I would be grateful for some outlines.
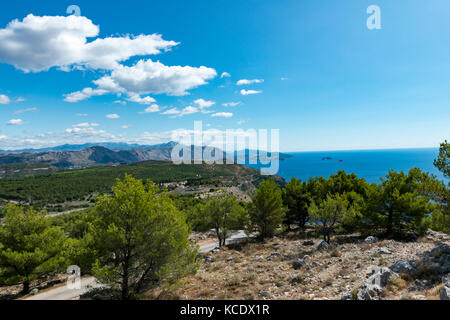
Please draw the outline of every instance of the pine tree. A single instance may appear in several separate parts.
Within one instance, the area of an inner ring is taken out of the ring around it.
[[[122,299],[126,300],[141,292],[145,289],[178,279],[183,276],[195,272],[197,265],[195,261],[197,250],[191,248],[188,239],[189,230],[183,215],[177,209],[170,198],[164,193],[159,193],[158,187],[150,183],[146,184],[127,175],[123,181],[118,181],[112,189],[112,196],[103,196],[99,198],[94,210],[95,219],[92,223],[90,232],[97,255],[97,260],[93,268],[94,274],[100,282],[114,286],[119,285]]]
[[[37,212],[31,208],[25,209],[17,205],[8,205],[4,211],[4,217],[0,226],[0,281],[6,284],[12,284],[23,283],[23,294],[29,293],[31,281],[43,275],[50,273],[55,272],[65,264],[64,252],[67,245],[67,239],[61,228],[51,225],[50,218],[46,217],[44,212]]]
[[[274,235],[276,229],[280,226],[284,219],[286,210],[283,206],[282,195],[282,191],[272,178],[261,183],[258,189],[256,189],[252,197],[252,207],[250,211],[250,218],[252,225],[252,229],[258,231],[260,240],[263,240]]]

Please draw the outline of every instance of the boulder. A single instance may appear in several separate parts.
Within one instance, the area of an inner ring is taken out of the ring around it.
[[[386,286],[388,283],[390,278],[396,274],[389,269],[390,268],[386,268],[382,267],[384,268],[377,268],[375,269],[373,274],[368,278],[366,284],[375,285],[376,285],[382,288]]]
[[[35,288],[31,290],[30,293],[30,294],[35,295],[40,291],[36,288]]]
[[[450,254],[450,246],[446,244],[441,244],[430,251],[430,255],[433,257],[439,257],[446,254]]]
[[[313,246],[314,245],[314,241],[312,240],[306,240],[308,241],[304,241],[303,244],[305,246]]]
[[[269,296],[269,292],[265,291],[261,291],[259,294],[260,297],[265,297]]]
[[[349,291],[347,292],[342,294],[341,299],[342,300],[352,300],[352,295],[351,291]]]
[[[358,291],[357,296],[357,300],[373,300],[377,298],[378,296],[382,291],[381,287],[377,285],[373,285],[367,283],[360,287]]]
[[[328,249],[330,245],[325,241],[322,241],[317,247],[318,250],[321,250]]]
[[[413,265],[414,263],[410,261],[404,260],[399,260],[392,265],[390,269],[395,272],[401,274],[411,274],[413,275],[417,273],[417,271],[415,267]]]
[[[368,237],[363,241],[366,243],[370,244],[378,242],[380,240],[376,237],[374,236],[370,236]]]
[[[378,253],[381,254],[392,254],[392,251],[391,251],[385,247],[381,247],[383,248],[379,248]]]
[[[272,252],[266,259],[269,261],[271,261],[275,258],[280,256],[282,255],[278,252]]]
[[[448,284],[442,288],[440,292],[440,300],[450,300],[450,283],[446,283]]]
[[[296,259],[298,260],[294,260],[292,265],[295,270],[301,269],[305,263],[306,262],[302,259]]]

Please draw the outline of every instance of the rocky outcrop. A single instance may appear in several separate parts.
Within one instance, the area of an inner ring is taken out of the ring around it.
[[[377,242],[380,240],[376,237],[374,236],[371,236],[367,237],[364,241],[365,243],[372,244]]]
[[[397,273],[402,274],[407,274],[414,275],[417,273],[417,269],[414,267],[417,265],[414,261],[400,260],[396,262],[391,266],[391,270],[392,270]]]
[[[450,300],[450,281],[448,282],[447,282],[445,286],[441,289],[440,294],[440,300]]]
[[[325,241],[323,241],[317,246],[317,250],[322,250],[327,249],[331,246]]]
[[[393,271],[388,268],[373,268],[372,273],[367,280],[365,284],[360,287],[357,293],[357,300],[373,300],[377,299],[382,292],[384,287],[386,287],[392,277],[398,277]]]

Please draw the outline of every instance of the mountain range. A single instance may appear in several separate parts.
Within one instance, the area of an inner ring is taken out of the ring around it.
[[[53,166],[59,168],[79,168],[117,164],[129,164],[137,162],[152,160],[171,160],[172,149],[179,143],[171,141],[171,142],[156,145],[148,146],[119,143],[102,143],[75,145],[63,145],[50,148],[12,151],[0,151],[0,165],[23,164],[34,164],[39,163]],[[238,154],[242,157],[245,155],[246,162],[254,158],[257,151],[242,150],[233,154],[236,161]],[[220,158],[226,158],[226,153],[219,149],[215,149],[212,156]],[[279,153],[280,161],[290,156],[290,155]],[[196,149],[200,147],[195,146],[191,146],[192,158]],[[205,147],[202,147],[203,152]]]

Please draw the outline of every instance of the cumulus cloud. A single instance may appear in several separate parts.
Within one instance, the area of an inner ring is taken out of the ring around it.
[[[163,111],[162,114],[167,115],[175,115],[180,114],[180,111],[176,108],[172,108],[168,110],[167,109],[164,113]]]
[[[189,66],[167,66],[159,62],[154,62],[150,59],[138,61],[134,66],[125,66],[121,65],[114,69],[109,76],[105,76],[93,82],[101,89],[113,92],[124,92],[138,94],[166,94],[176,96],[182,96],[187,95],[189,90],[205,84],[207,80],[214,78],[217,74],[214,69],[203,66],[197,68]]]
[[[64,95],[65,97],[64,101],[72,103],[78,102],[89,98],[93,96],[100,96],[105,94],[109,92],[108,91],[101,89],[93,89],[89,87],[87,87],[80,91],[79,91]]]
[[[227,112],[217,112],[219,113],[215,113],[210,116],[215,117],[220,117],[229,118],[233,116],[233,113]]]
[[[232,76],[228,73],[228,72],[224,72],[222,73],[220,78],[227,78]]]
[[[193,106],[190,106],[183,108],[180,113],[180,116],[188,115],[196,113],[197,113],[201,110],[198,108]]]
[[[93,81],[97,88],[87,88],[64,95],[64,100],[72,103],[108,93],[125,94],[129,96],[130,101],[149,105],[155,102],[151,97],[139,97],[148,94],[164,94],[176,96],[187,95],[189,90],[205,84],[218,75],[214,69],[203,66],[198,67],[184,66],[167,66],[158,61],[154,62],[150,59],[143,59],[130,66],[121,64],[133,57],[159,54],[179,44],[174,41],[165,41],[160,34],[98,38],[99,27],[86,17],[72,15],[68,16],[35,16],[30,14],[21,21],[17,19],[12,21],[4,28],[0,30],[0,62],[8,63],[25,72],[37,72],[46,71],[54,67],[64,71],[91,69],[106,71],[101,78]],[[8,101],[6,96],[0,96],[0,101]]]
[[[227,103],[221,104],[225,107],[234,107],[241,104],[241,102],[228,102],[230,103]]]
[[[265,81],[262,79],[254,79],[252,80],[242,79],[236,82],[237,85],[248,85],[257,83],[261,83]]]
[[[152,105],[148,107],[142,112],[140,112],[141,114],[144,113],[150,113],[159,112],[160,110],[160,109],[159,105],[155,104],[152,104]]]
[[[252,90],[242,90],[240,91],[241,95],[246,95],[257,94],[262,93],[262,91]]]
[[[8,124],[11,125],[23,125],[26,123],[21,119],[12,119],[8,121]]]
[[[0,140],[6,140],[8,137],[4,135],[0,135]]]
[[[132,36],[98,38],[91,42],[86,41],[99,35],[99,26],[93,24],[91,20],[85,17],[72,15],[68,16],[35,16],[30,14],[21,21],[17,19],[10,22],[4,29],[0,29],[0,61],[10,64],[25,72],[36,72],[45,71],[55,66],[66,71],[73,67],[81,67],[110,70],[118,66],[120,62],[125,61],[134,56],[153,55],[177,45],[176,42],[163,40],[159,34]]]
[[[203,109],[208,108],[214,105],[216,103],[213,101],[206,101],[203,99],[198,99],[193,102],[199,107],[199,108],[203,110]]]
[[[143,98],[138,95],[132,95],[126,100],[133,102],[135,102],[141,104],[146,104],[148,105],[156,102],[157,101],[153,98],[149,96],[143,97]]]
[[[85,123],[80,123],[72,125],[73,128],[84,128],[93,127],[97,127],[100,125],[97,123],[93,123],[83,122]]]
[[[105,118],[112,119],[117,119],[121,117],[117,114],[109,114],[105,116],[107,117]]]
[[[0,104],[9,104],[11,100],[10,99],[9,97],[3,94],[0,94]]]

